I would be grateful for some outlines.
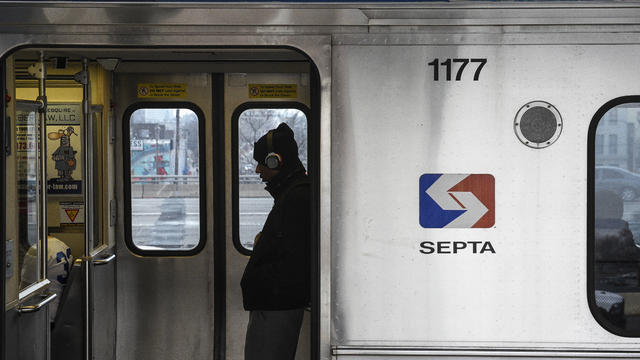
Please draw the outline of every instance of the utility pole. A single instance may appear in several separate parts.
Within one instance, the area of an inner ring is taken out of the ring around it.
[[[176,110],[176,120],[175,139],[176,137],[175,144],[175,150],[174,148],[175,156],[175,168],[174,172],[176,176],[176,183],[177,185],[178,181],[177,175],[180,175],[179,170],[179,159],[180,137],[179,133],[180,129],[180,110],[178,107]]]
[[[159,140],[159,129],[160,127],[158,123],[156,123],[155,130],[155,141],[156,139],[155,152],[156,154],[154,159],[155,175],[159,175],[159,144],[158,146]]]

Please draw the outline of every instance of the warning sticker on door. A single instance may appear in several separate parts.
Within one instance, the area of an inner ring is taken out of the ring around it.
[[[83,202],[60,202],[60,226],[78,226],[84,224],[84,206]]]
[[[185,98],[187,94],[186,84],[182,83],[141,83],[137,85],[137,98]]]
[[[296,98],[298,97],[296,84],[248,84],[248,92],[249,98],[255,99],[256,98]]]

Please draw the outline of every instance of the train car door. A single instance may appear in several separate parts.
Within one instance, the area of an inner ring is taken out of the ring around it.
[[[116,292],[115,213],[113,195],[113,148],[115,140],[111,135],[113,130],[114,122],[112,109],[107,109],[102,105],[93,105],[91,115],[88,123],[90,127],[87,132],[87,146],[92,149],[91,156],[86,157],[93,190],[91,200],[92,213],[87,216],[91,219],[91,240],[87,243],[91,260],[88,264],[90,268],[88,273],[90,285],[88,295],[89,305],[87,313],[90,319],[88,323],[91,331],[87,339],[90,346],[90,351],[94,360],[111,360],[115,358],[116,333]],[[102,86],[110,85],[111,81],[103,81]]]
[[[48,359],[50,309],[49,304],[57,298],[56,294],[49,292],[50,281],[46,279],[46,250],[47,244],[46,231],[43,226],[46,222],[46,193],[44,185],[44,173],[40,142],[44,129],[44,118],[41,112],[43,103],[35,101],[15,100],[15,88],[14,63],[13,58],[5,59],[6,90],[8,97],[3,96],[3,120],[2,124],[4,132],[2,155],[5,160],[3,199],[5,209],[3,223],[3,240],[5,250],[3,284],[5,302],[3,341],[5,345],[2,349],[4,358],[13,359]]]
[[[273,198],[265,189],[265,185],[256,171],[257,162],[253,158],[254,144],[269,131],[284,123],[292,129],[298,148],[298,156],[308,174],[313,163],[311,145],[314,141],[309,136],[315,125],[310,109],[311,95],[310,66],[306,59],[294,57],[295,61],[284,64],[271,63],[267,65],[258,63],[240,69],[236,72],[224,74],[224,100],[225,126],[231,137],[226,146],[228,180],[230,187],[227,203],[227,212],[230,216],[231,224],[227,231],[226,251],[227,287],[227,338],[226,345],[227,359],[243,359],[244,353],[245,337],[249,312],[244,310],[240,282],[257,234],[261,231],[274,202]],[[296,352],[296,360],[307,360],[311,358],[311,309],[306,310]]]
[[[6,354],[9,359],[113,359],[115,343],[115,273],[113,247],[113,223],[105,209],[112,193],[108,174],[111,142],[105,140],[109,125],[105,116],[109,84],[105,69],[93,62],[78,57],[56,56],[46,51],[22,50],[9,57],[6,62],[7,90],[5,118],[6,192],[5,242],[6,315],[5,328]]]
[[[190,67],[183,68],[181,72],[170,72],[166,69],[153,72],[147,64],[136,69],[136,64],[129,66],[123,63],[116,74],[114,90],[116,116],[120,125],[117,129],[117,147],[122,164],[115,169],[119,179],[118,191],[125,195],[119,206],[123,230],[118,236],[117,254],[118,258],[117,291],[118,325],[116,359],[209,359],[213,351],[214,326],[213,251],[213,206],[209,196],[213,188],[212,133],[212,74],[193,72]]]

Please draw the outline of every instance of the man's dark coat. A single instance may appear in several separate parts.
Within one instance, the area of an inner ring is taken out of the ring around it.
[[[244,272],[241,284],[243,296],[243,303],[245,310],[289,310],[308,306],[310,298],[310,189],[308,180],[301,166],[292,171],[278,174],[269,182],[266,188],[274,198],[274,206],[270,212]]]

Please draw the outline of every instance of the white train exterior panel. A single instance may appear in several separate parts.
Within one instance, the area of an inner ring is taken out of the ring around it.
[[[332,230],[333,264],[332,321],[336,346],[447,347],[485,346],[507,348],[634,349],[638,341],[613,335],[596,323],[587,305],[587,130],[594,113],[609,100],[639,92],[640,74],[634,64],[640,53],[639,46],[594,45],[416,46],[344,46],[333,46],[333,88],[334,114],[332,134]],[[486,229],[425,229],[419,225],[419,177],[426,173],[486,173],[495,176],[495,227]],[[515,115],[525,103],[541,99],[554,105],[561,114],[565,125],[558,142],[540,151],[526,146],[517,139],[513,126]],[[478,82],[468,72],[458,81],[433,81],[433,67],[426,64],[437,58],[487,58]],[[420,252],[422,241],[490,241],[496,253],[473,253],[470,247],[456,254],[424,254]]]

